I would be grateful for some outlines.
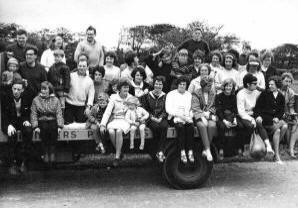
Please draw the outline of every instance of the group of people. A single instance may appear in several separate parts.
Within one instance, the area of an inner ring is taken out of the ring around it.
[[[26,171],[26,165],[30,153],[32,133],[36,132],[40,134],[44,154],[43,158],[45,162],[54,162],[57,137],[63,127],[74,122],[86,123],[86,129],[92,129],[97,151],[105,153],[104,139],[109,138],[116,150],[114,165],[118,165],[122,157],[123,135],[129,133],[131,150],[135,148],[134,140],[136,131],[140,132],[140,150],[145,149],[145,128],[150,128],[156,143],[156,155],[159,161],[163,162],[165,158],[164,150],[168,126],[176,127],[178,147],[182,163],[194,163],[194,127],[197,127],[204,146],[202,154],[209,162],[214,159],[209,147],[214,138],[219,150],[220,157],[229,154],[223,150],[232,137],[237,153],[243,154],[243,145],[249,143],[250,136],[254,131],[258,132],[266,145],[267,153],[274,155],[276,161],[281,162],[279,151],[279,143],[285,137],[289,139],[291,157],[295,157],[294,150],[296,138],[292,137],[289,129],[296,125],[294,105],[294,91],[290,88],[294,77],[287,72],[278,77],[277,70],[270,65],[273,59],[271,51],[260,55],[255,51],[240,55],[245,57],[246,62],[239,64],[239,54],[233,50],[225,52],[215,51],[210,52],[208,44],[202,40],[202,33],[199,29],[194,31],[191,39],[184,42],[176,49],[166,47],[157,52],[152,53],[142,61],[143,65],[139,65],[139,59],[136,53],[128,52],[125,57],[125,63],[118,67],[114,64],[117,58],[114,52],[104,53],[101,45],[95,40],[96,29],[91,26],[86,29],[86,40],[80,42],[73,55],[78,67],[70,71],[65,58],[63,36],[57,35],[52,41],[48,49],[44,51],[39,62],[37,55],[37,48],[27,43],[27,34],[25,30],[17,31],[17,41],[6,49],[6,69],[2,74],[1,91],[2,129],[8,136],[9,146],[10,172]],[[17,135],[20,130],[22,137],[21,148],[17,141]]]

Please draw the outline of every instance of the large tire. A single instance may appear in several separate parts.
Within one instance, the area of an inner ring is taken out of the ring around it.
[[[199,154],[202,150],[198,146],[195,149],[195,164],[183,164],[180,159],[180,154],[178,150],[175,146],[172,146],[166,154],[166,158],[163,164],[162,171],[164,177],[171,186],[177,189],[190,189],[197,188],[203,185],[208,179],[211,174],[213,166],[213,162],[209,162]]]

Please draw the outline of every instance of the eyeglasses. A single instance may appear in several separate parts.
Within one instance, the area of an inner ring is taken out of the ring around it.
[[[186,53],[183,53],[179,54],[179,56],[188,56],[188,54]]]
[[[251,82],[253,83],[249,83],[252,85],[257,85],[257,82]]]

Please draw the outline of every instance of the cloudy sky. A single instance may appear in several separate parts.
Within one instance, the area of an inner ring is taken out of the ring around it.
[[[0,0],[0,22],[14,22],[24,26],[28,31],[37,30],[43,28],[49,28],[53,29],[57,27],[63,26],[75,32],[84,31],[89,25],[93,25],[97,28],[98,32],[97,38],[108,47],[116,46],[119,31],[122,26],[130,26],[140,24],[169,23],[184,27],[188,23],[195,20],[205,20],[210,26],[224,25],[221,34],[235,34],[243,40],[250,41],[253,48],[272,48],[283,43],[298,43],[298,0],[145,0],[50,0]]]

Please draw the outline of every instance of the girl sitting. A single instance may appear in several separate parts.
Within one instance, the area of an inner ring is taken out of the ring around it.
[[[146,129],[145,121],[149,118],[149,114],[146,110],[141,107],[139,107],[139,101],[136,97],[132,97],[127,99],[126,104],[128,107],[128,109],[126,113],[125,118],[130,124],[130,149],[134,149],[134,140],[136,129],[139,128],[140,132],[141,143],[140,144],[139,149],[142,150],[144,149],[145,139],[145,127]]]

